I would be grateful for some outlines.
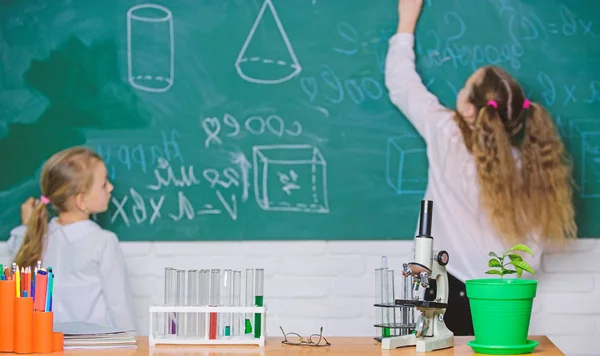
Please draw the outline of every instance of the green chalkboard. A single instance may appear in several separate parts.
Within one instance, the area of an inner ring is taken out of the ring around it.
[[[426,185],[427,167],[424,143],[404,117],[390,103],[382,79],[389,38],[396,30],[397,0],[191,0],[143,2],[133,1],[32,1],[4,0],[0,2],[0,207],[0,235],[3,239],[19,220],[19,205],[27,196],[39,194],[39,168],[53,152],[74,145],[87,145],[103,155],[116,188],[109,211],[95,218],[105,227],[116,232],[122,240],[190,240],[409,239],[414,235],[419,206]],[[600,5],[595,0],[427,0],[417,34],[418,66],[426,84],[446,104],[453,108],[457,89],[476,68],[489,63],[503,66],[518,78],[532,99],[544,103],[551,110],[574,159],[578,189],[576,198],[579,234],[584,237],[600,236],[600,221],[593,214],[600,209]]]

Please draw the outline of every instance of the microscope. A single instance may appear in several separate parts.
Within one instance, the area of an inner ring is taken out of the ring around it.
[[[434,257],[433,240],[431,233],[433,202],[428,200],[422,200],[419,224],[419,232],[415,239],[414,261],[403,265],[402,275],[413,277],[413,291],[418,291],[419,287],[428,288],[430,279],[436,281],[437,291],[435,300],[431,301],[421,300],[417,297],[413,300],[396,299],[394,304],[416,307],[421,313],[412,334],[400,336],[387,337],[382,339],[382,349],[388,350],[408,346],[416,346],[416,352],[425,352],[452,347],[454,346],[454,334],[446,327],[443,316],[448,305],[448,278],[445,266],[449,261],[449,254],[445,251],[439,251]]]

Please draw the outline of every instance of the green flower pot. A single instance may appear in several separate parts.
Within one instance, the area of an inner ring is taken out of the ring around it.
[[[533,302],[537,289],[537,281],[522,279],[497,279],[475,279],[466,281],[466,292],[469,300],[473,323],[475,340],[469,344],[475,352],[487,354],[516,354],[530,352],[539,344],[535,341],[527,340],[530,322]]]

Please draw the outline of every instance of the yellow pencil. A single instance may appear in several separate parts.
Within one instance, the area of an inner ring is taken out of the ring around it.
[[[21,276],[19,267],[17,266],[15,274],[16,288],[16,297],[19,298],[20,298],[20,278]]]

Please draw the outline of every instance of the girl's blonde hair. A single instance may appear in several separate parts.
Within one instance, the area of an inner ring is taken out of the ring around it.
[[[506,243],[524,242],[527,236],[539,236],[541,244],[563,245],[565,241],[577,235],[572,198],[572,167],[556,129],[547,111],[541,105],[527,101],[522,89],[509,73],[499,67],[490,66],[482,68],[482,79],[473,85],[469,100],[476,108],[478,113],[472,129],[457,113],[456,118],[468,150],[475,156],[482,204],[491,222]],[[515,148],[519,153],[516,158],[512,153]]]
[[[80,193],[87,193],[93,184],[93,166],[102,161],[101,157],[91,150],[83,147],[75,147],[64,150],[53,155],[43,166],[40,183],[42,195],[48,199],[54,208],[61,212],[68,211],[67,203],[68,199]],[[16,256],[14,262],[21,266],[35,266],[36,262],[41,259],[43,252],[47,230],[48,211],[45,204],[40,203],[35,208],[30,219],[27,224],[27,228],[23,243]]]

